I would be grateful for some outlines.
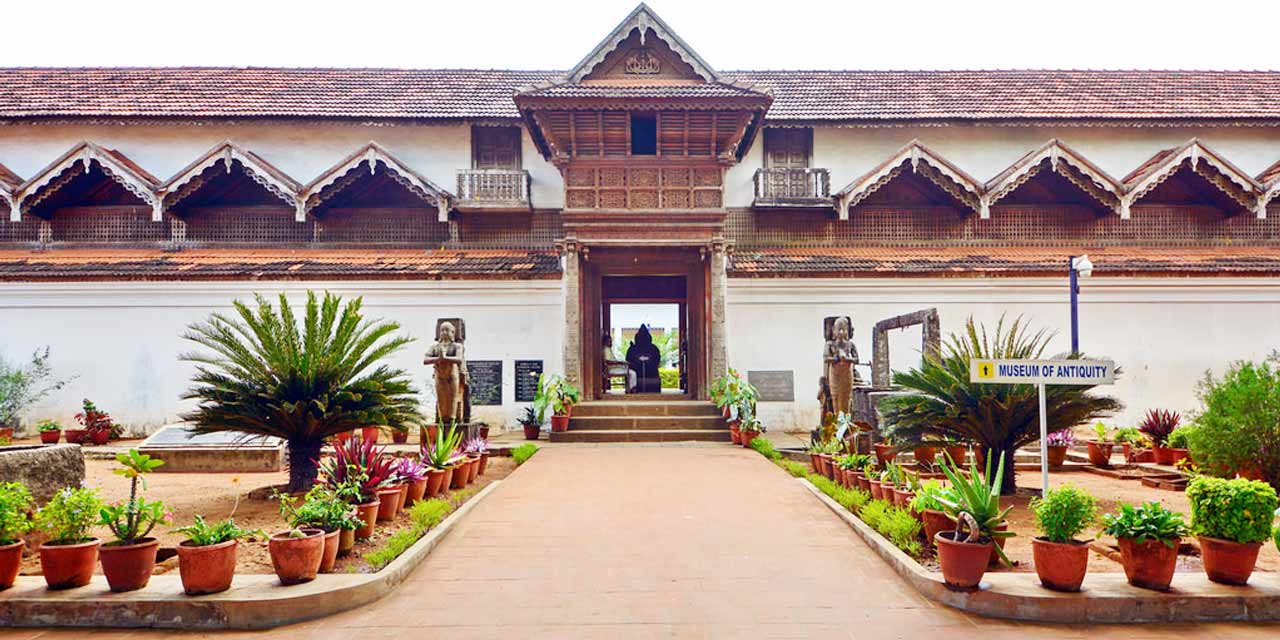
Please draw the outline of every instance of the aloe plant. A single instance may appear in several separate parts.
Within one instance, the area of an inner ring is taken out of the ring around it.
[[[944,459],[941,466],[952,487],[951,496],[937,495],[937,501],[943,505],[947,513],[959,521],[961,514],[967,514],[976,522],[979,535],[990,539],[1013,537],[1013,532],[996,530],[1004,521],[1012,506],[1001,510],[999,501],[1004,472],[1005,459],[1003,455],[987,457],[985,473],[979,472],[975,463],[970,462],[968,474],[963,473],[953,462]],[[1012,564],[1001,548],[995,545],[998,555],[1007,564]],[[994,477],[990,474],[992,458],[1000,459]]]
[[[434,469],[445,469],[452,465],[460,456],[458,448],[463,436],[461,432],[456,430],[452,425],[447,428],[438,429],[436,433],[436,441],[423,443],[420,450],[421,459]]]

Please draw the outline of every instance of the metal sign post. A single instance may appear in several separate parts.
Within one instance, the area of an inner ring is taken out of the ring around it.
[[[1115,362],[1098,360],[976,360],[971,361],[970,382],[984,384],[1035,384],[1038,392],[1042,482],[1042,495],[1049,490],[1047,451],[1047,434],[1046,385],[1066,385],[1089,386],[1114,384]]]

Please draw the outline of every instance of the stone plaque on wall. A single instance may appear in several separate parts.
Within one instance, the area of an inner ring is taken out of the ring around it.
[[[514,370],[515,402],[531,402],[535,399],[538,379],[543,372],[544,364],[542,360],[514,360]]]
[[[763,371],[748,371],[748,381],[758,389],[760,401],[768,401],[791,402],[795,400],[794,387],[794,370],[765,370]]]
[[[489,406],[502,404],[502,360],[467,360],[467,367],[470,384],[470,397],[472,406]]]

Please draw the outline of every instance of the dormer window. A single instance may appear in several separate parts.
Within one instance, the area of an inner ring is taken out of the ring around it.
[[[495,169],[512,170],[521,168],[521,132],[518,127],[500,126],[472,126],[473,169]]]
[[[656,114],[651,112],[637,112],[631,114],[630,127],[631,156],[647,156],[656,155],[657,147],[657,127]]]

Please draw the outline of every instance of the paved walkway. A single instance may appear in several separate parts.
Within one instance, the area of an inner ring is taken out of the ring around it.
[[[1031,625],[972,617],[924,600],[886,568],[850,530],[797,483],[753,452],[723,447],[554,448],[542,451],[474,509],[401,588],[372,607],[261,634],[193,634],[189,637],[357,638],[371,640],[386,638],[610,638],[941,638],[982,636],[984,640],[1003,638],[1280,638],[1280,626],[1183,625],[1098,628]],[[48,632],[32,630],[3,637],[28,638],[149,638],[172,635],[155,632]]]

